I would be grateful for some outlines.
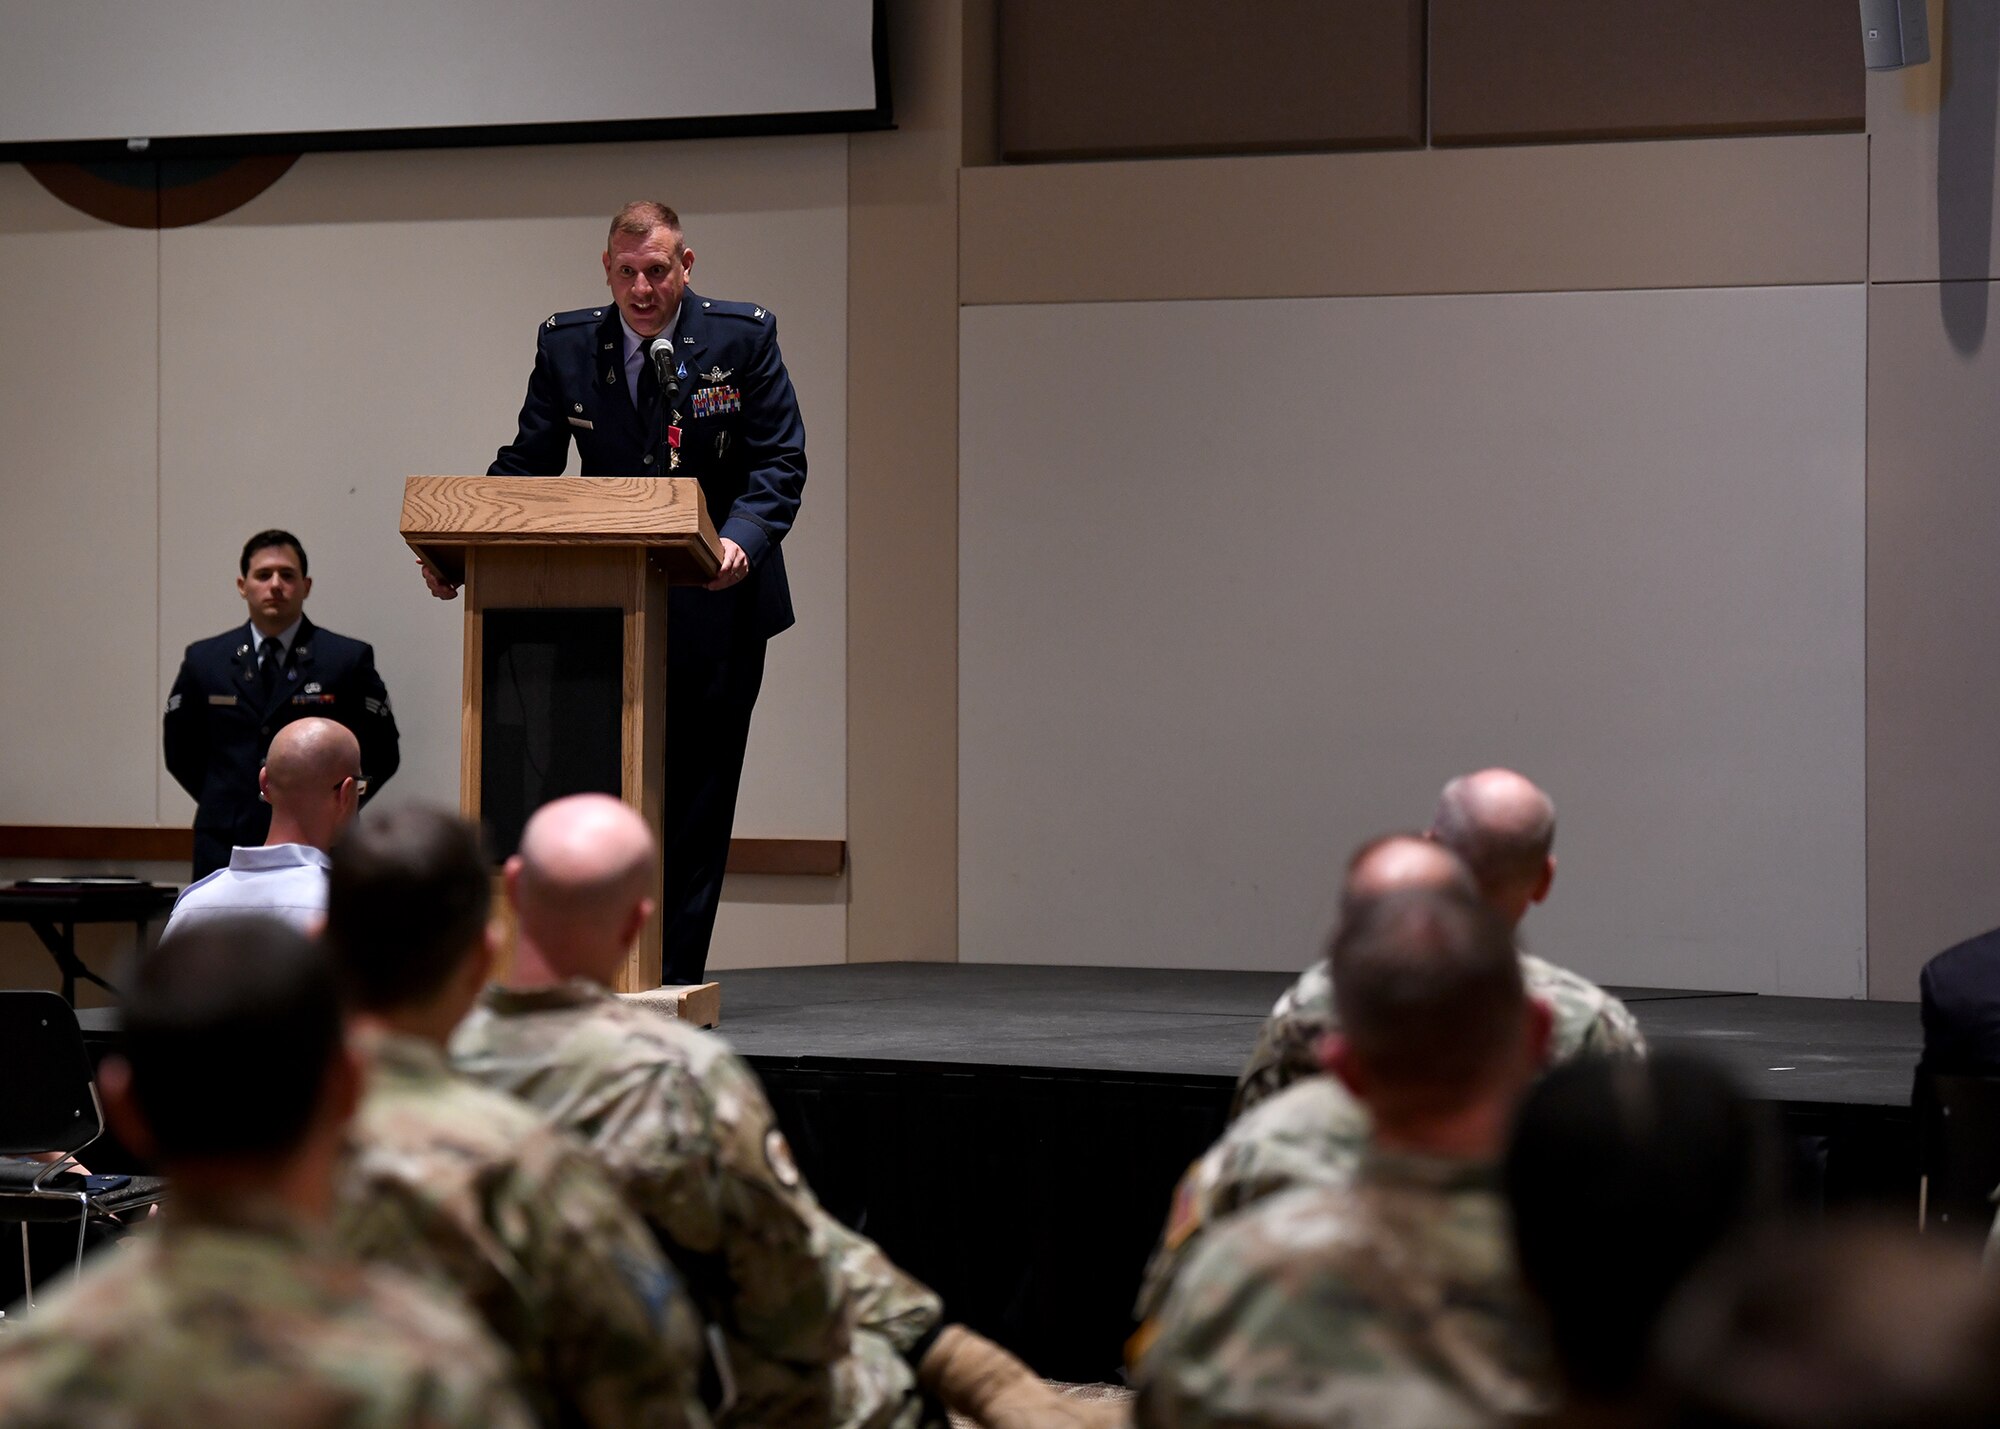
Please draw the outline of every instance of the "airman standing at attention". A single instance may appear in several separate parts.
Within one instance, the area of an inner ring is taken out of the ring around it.
[[[379,791],[399,767],[399,734],[370,645],[316,627],[302,609],[312,589],[306,554],[296,535],[275,528],[251,535],[241,551],[236,587],[249,609],[249,624],[189,645],[167,701],[163,724],[164,758],[169,772],[195,802],[193,882],[230,863],[231,848],[265,844],[272,811],[260,798],[258,776],[275,733],[291,721],[315,715],[335,720],[351,729],[360,743],[362,800]]]

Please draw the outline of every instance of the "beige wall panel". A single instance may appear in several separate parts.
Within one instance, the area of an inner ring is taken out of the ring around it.
[[[1988,341],[1969,354],[1959,350],[1938,285],[1876,285],[1870,290],[1868,444],[1868,807],[1870,996],[1912,999],[1922,962],[1952,943],[2000,924],[2000,745],[2000,661],[1995,658],[1995,631],[2000,629],[2000,584],[1992,575],[2000,542],[2000,482],[1995,479],[1995,453],[2000,450],[2000,345]],[[1982,305],[2000,300],[2000,285],[1951,284],[1950,290],[1977,286]]]
[[[853,136],[850,153],[850,373],[849,734],[850,958],[857,960],[952,960],[956,947],[957,413],[958,332],[956,234],[961,62],[958,9],[921,0],[894,0],[888,7],[899,131]]]
[[[2000,240],[1995,237],[1995,189],[2000,186],[2000,158],[1996,158],[1996,135],[2000,133],[2000,7],[1981,0],[1947,6],[1930,0],[1931,62],[1911,69],[1868,76],[1867,105],[1871,147],[1871,277],[1878,281],[2000,278]]]
[[[964,960],[1283,969],[1305,965],[1325,931],[1339,859],[1362,837],[1426,820],[1444,777],[1491,762],[1514,764],[1545,782],[1562,810],[1556,890],[1525,926],[1536,951],[1606,981],[1845,997],[1864,991],[1863,712],[1864,294],[1844,287],[985,308],[964,313],[961,526],[961,954]]]
[[[1546,147],[981,168],[964,172],[961,189],[962,302],[991,304],[1852,282],[1866,276],[1868,145],[1863,135],[1840,135]]]
[[[846,880],[842,878],[735,875],[726,879],[707,972],[714,977],[738,968],[840,964],[845,958]]]
[[[72,211],[43,191],[18,164],[0,165],[0,445],[8,453],[0,475],[0,667],[0,823],[153,823],[164,682],[155,662],[157,237],[152,233],[111,227]]]
[[[395,529],[404,474],[482,471],[513,430],[539,323],[549,312],[606,300],[599,260],[607,214],[627,196],[664,196],[681,210],[696,257],[694,286],[705,294],[758,300],[774,309],[808,429],[811,475],[799,524],[786,549],[801,623],[773,644],[736,823],[744,836],[843,837],[845,829],[846,144],[839,136],[780,140],[306,156],[272,191],[222,222],[166,234],[163,259],[162,658],[244,617],[230,584],[241,537],[263,524],[286,525],[308,542],[316,586],[309,609],[323,625],[373,642],[403,730],[403,769],[384,797],[456,802],[461,611],[426,595]],[[838,960],[845,931],[840,909],[818,910],[818,945]],[[188,802],[161,777],[169,819],[189,817]]]

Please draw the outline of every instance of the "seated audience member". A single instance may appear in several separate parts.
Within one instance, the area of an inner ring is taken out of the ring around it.
[[[1487,905],[1461,894],[1412,890],[1368,902],[1340,932],[1331,951],[1340,1027],[1326,1055],[1337,1074],[1369,1109],[1374,1130],[1351,1185],[1301,1187],[1264,1200],[1213,1228],[1133,1342],[1137,1422],[1144,1426],[1420,1425],[1435,1429],[1487,1424],[1543,1406],[1548,1392],[1547,1351],[1515,1270],[1496,1168],[1514,1106],[1541,1066],[1548,1035],[1549,1011],[1527,996],[1508,930]]]
[[[1702,1058],[1672,1051],[1647,1059],[1586,1056],[1554,1068],[1529,1092],[1517,1117],[1502,1172],[1523,1279],[1545,1312],[1564,1403],[1547,1424],[1593,1429],[1622,1429],[1642,1423],[1642,1378],[1656,1323],[1671,1294],[1718,1244],[1765,1220],[1776,1212],[1782,1175],[1773,1125],[1724,1070]]]
[[[1654,1347],[1655,1405],[1648,1423],[1674,1429],[1988,1429],[2000,1420],[2000,1296],[1960,1244],[1919,1236],[1901,1225],[1820,1225],[1774,1229],[1712,1256],[1668,1305]]]
[[[1178,1269],[1193,1252],[1206,1228],[1257,1200],[1301,1184],[1342,1184],[1349,1180],[1367,1142],[1369,1123],[1366,1109],[1336,1077],[1313,1074],[1259,1102],[1230,1125],[1220,1139],[1187,1170],[1176,1187],[1161,1240],[1147,1268],[1135,1312],[1142,1321],[1153,1315]],[[1341,893],[1340,925],[1345,927],[1368,902],[1397,891],[1426,890],[1476,897],[1476,886],[1459,857],[1435,842],[1415,834],[1391,834],[1365,842],[1349,859]],[[1318,1059],[1334,1022],[1330,1002],[1311,1052]]]
[[[176,902],[161,938],[219,916],[256,913],[280,919],[307,932],[325,908],[327,849],[353,816],[361,794],[359,742],[349,729],[330,719],[311,717],[288,724],[274,736],[257,782],[272,811],[266,844],[231,849],[228,864],[185,888]]]
[[[2000,1076],[2000,928],[1956,944],[1932,958],[1920,973],[1921,1013],[1924,1039],[1919,1071],[1935,1075]]]
[[[166,1169],[174,1198],[157,1225],[97,1260],[76,1283],[0,1335],[0,1426],[131,1426],[135,1429],[208,1426],[525,1426],[532,1422],[510,1386],[504,1355],[465,1308],[420,1282],[337,1258],[323,1242],[342,1144],[362,1074],[344,1043],[336,975],[325,953],[271,919],[221,920],[188,930],[140,961],[126,985],[124,1057],[106,1061],[100,1079],[106,1109],[123,1140]]]
[[[489,988],[451,1043],[456,1065],[487,1084],[520,1097],[587,1142],[652,1226],[728,1346],[738,1399],[722,1422],[749,1425],[911,1425],[927,1415],[922,1389],[988,1426],[1089,1424],[1107,1409],[1062,1401],[1007,1352],[956,1325],[943,1325],[939,1299],[822,1209],[801,1175],[754,1073],[718,1037],[613,995],[607,988],[654,908],[648,890],[656,849],[643,819],[615,798],[582,794],[547,804],[531,818],[504,876],[519,935],[508,984]]]
[[[646,1226],[583,1148],[528,1107],[451,1071],[444,1044],[479,995],[490,970],[490,875],[474,829],[444,811],[413,806],[375,815],[351,828],[333,848],[325,938],[342,974],[370,1076],[354,1125],[335,1223],[342,1246],[364,1259],[429,1272],[464,1296],[513,1354],[523,1396],[548,1426],[706,1426],[698,1388],[704,1356],[701,1322]]]
[[[1429,836],[1461,857],[1487,899],[1514,930],[1531,907],[1548,897],[1557,865],[1552,853],[1556,811],[1548,795],[1522,776],[1504,769],[1490,769],[1452,779],[1442,792]],[[1314,1045],[1331,1028],[1332,994],[1324,962],[1312,965],[1276,1003],[1239,1081],[1232,1118],[1318,1068]],[[1625,1004],[1587,980],[1523,951],[1521,957],[1530,993],[1547,1001],[1555,1013],[1554,1050],[1558,1059],[1583,1051],[1643,1054],[1643,1038]]]

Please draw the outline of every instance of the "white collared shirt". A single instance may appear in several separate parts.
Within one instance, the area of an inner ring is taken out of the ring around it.
[[[182,928],[230,915],[260,914],[276,918],[307,934],[326,908],[328,855],[319,849],[302,843],[233,848],[229,864],[182,889],[161,936],[163,940]]]
[[[280,668],[284,665],[303,623],[302,615],[274,637],[280,642]],[[266,638],[253,622],[249,624],[250,650],[254,665],[261,662],[262,641]]]
[[[636,411],[638,380],[643,367],[645,349],[652,339],[641,336],[630,327],[621,310],[619,320],[624,337],[625,360],[628,394]],[[674,341],[678,322],[679,310],[678,304],[674,314],[658,336],[665,338],[671,346]]]

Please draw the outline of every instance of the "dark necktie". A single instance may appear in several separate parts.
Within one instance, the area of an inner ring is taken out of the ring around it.
[[[276,689],[284,656],[283,646],[275,636],[265,636],[260,645],[260,658],[259,673],[262,692],[268,698]]]
[[[647,421],[650,431],[650,420],[659,408],[661,395],[657,375],[649,355],[646,351],[646,343],[642,342],[640,350],[640,369],[637,381],[637,410],[642,419]]]

